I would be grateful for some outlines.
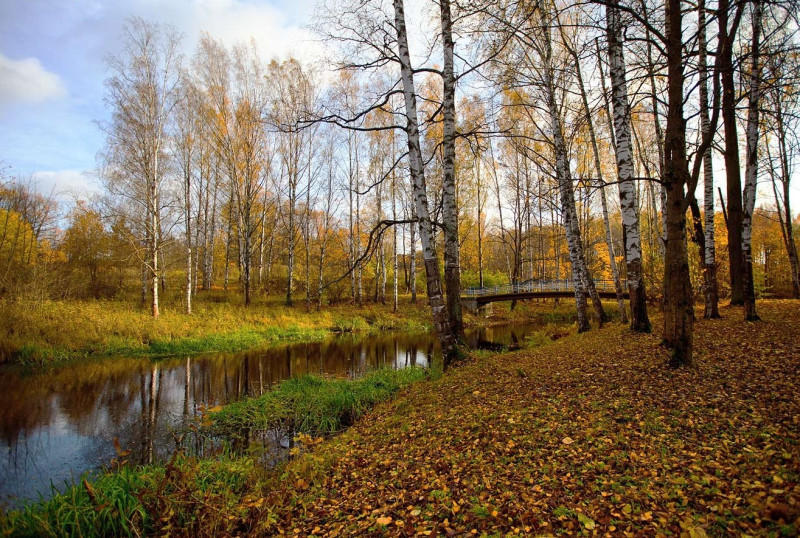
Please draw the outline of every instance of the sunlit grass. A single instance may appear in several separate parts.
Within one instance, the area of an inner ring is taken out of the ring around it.
[[[0,306],[0,359],[34,363],[92,355],[162,356],[188,353],[237,351],[278,341],[309,341],[322,339],[333,332],[375,332],[389,330],[416,332],[428,330],[431,326],[427,309],[422,305],[403,304],[399,312],[392,312],[391,306],[371,305],[360,308],[349,305],[337,305],[307,312],[304,304],[291,307],[280,304],[278,300],[256,302],[248,308],[222,301],[215,294],[201,295],[195,302],[193,314],[187,315],[177,307],[165,307],[158,319],[153,319],[148,312],[130,301],[112,300],[90,301],[5,301]]]

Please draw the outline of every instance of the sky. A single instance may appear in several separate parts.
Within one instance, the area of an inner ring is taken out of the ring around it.
[[[106,58],[119,52],[125,19],[130,16],[138,16],[150,22],[172,25],[183,34],[182,49],[190,57],[201,32],[206,31],[229,46],[255,37],[262,59],[282,58],[320,46],[305,27],[311,17],[317,0],[0,0],[0,162],[13,173],[32,178],[45,193],[54,190],[57,198],[65,201],[100,189],[92,173],[97,164],[96,155],[103,148],[104,136],[96,122],[106,120],[109,114],[104,102],[104,82],[108,75]]]
[[[96,123],[108,119],[109,112],[104,102],[104,81],[108,76],[106,58],[119,52],[126,18],[136,15],[150,22],[172,25],[183,34],[182,47],[185,56],[191,56],[202,31],[229,45],[255,38],[262,60],[284,58],[291,54],[306,60],[322,54],[323,46],[306,27],[311,21],[317,0],[0,0],[0,166],[24,177],[31,176],[42,192],[54,192],[57,199],[67,202],[101,189],[94,173],[97,163],[96,155],[104,146],[104,135]],[[418,21],[423,1],[409,0],[407,11],[413,46],[422,40],[424,22]],[[758,203],[773,204],[771,189],[764,185],[760,187]],[[795,209],[800,207],[800,181],[793,181],[792,200]],[[723,168],[718,159],[715,165],[718,178]]]

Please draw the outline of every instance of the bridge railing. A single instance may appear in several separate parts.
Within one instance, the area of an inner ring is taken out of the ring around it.
[[[571,279],[566,279],[562,280],[549,280],[529,281],[497,286],[480,288],[474,287],[463,289],[463,295],[469,297],[477,297],[491,295],[503,295],[542,292],[569,292],[574,291],[574,286]],[[615,285],[613,280],[594,280],[595,286],[598,292],[611,292],[615,291]]]

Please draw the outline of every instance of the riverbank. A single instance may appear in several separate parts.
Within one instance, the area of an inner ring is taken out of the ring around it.
[[[368,333],[388,330],[423,332],[431,329],[428,310],[421,300],[416,306],[406,302],[400,312],[392,312],[391,305],[369,305],[361,308],[350,305],[328,306],[319,311],[306,312],[305,305],[285,306],[276,298],[257,302],[249,307],[219,301],[219,296],[207,295],[198,300],[191,315],[184,314],[180,307],[164,309],[159,319],[154,319],[145,311],[126,301],[11,301],[0,304],[0,362],[16,362],[40,364],[90,356],[154,357],[200,353],[235,352],[279,342],[300,342],[321,340],[335,333]]]
[[[408,297],[402,297],[399,312],[393,312],[392,305],[370,304],[360,307],[345,303],[307,312],[304,303],[287,308],[278,297],[256,300],[248,309],[219,295],[201,294],[196,301],[193,315],[184,314],[180,305],[165,308],[157,321],[130,301],[5,301],[0,307],[0,362],[39,364],[95,356],[156,357],[222,352],[236,352],[280,342],[315,342],[337,333],[369,334],[383,331],[426,332],[432,329],[430,310],[423,298],[413,305]],[[548,322],[572,321],[575,308],[570,301],[520,303],[513,312],[507,304],[495,304],[489,318],[465,315],[466,324],[471,327],[533,321]]]
[[[744,323],[741,308],[722,308],[722,320],[698,320],[696,336],[696,367],[674,371],[665,366],[668,356],[657,335],[633,334],[617,323],[586,334],[570,336],[546,347],[489,357],[457,368],[438,380],[414,385],[393,402],[382,405],[348,431],[288,466],[280,480],[240,524],[258,534],[337,535],[497,534],[526,535],[564,533],[654,535],[659,532],[690,535],[796,535],[800,529],[800,343],[800,310],[796,301],[759,301],[760,323]]]
[[[0,509],[0,536],[140,536],[172,530],[186,533],[192,527],[211,536],[224,529],[231,519],[219,514],[229,511],[244,515],[240,503],[251,506],[255,495],[267,491],[269,482],[275,479],[277,473],[265,465],[264,450],[284,461],[293,454],[297,454],[348,427],[377,404],[392,398],[397,392],[434,374],[428,369],[410,367],[402,369],[381,368],[354,380],[307,375],[283,381],[269,392],[228,405],[205,409],[191,429],[196,437],[188,444],[205,443],[214,439],[227,439],[230,443],[211,442],[217,447],[203,457],[195,457],[178,451],[166,464],[134,465],[127,460],[131,451],[122,449],[116,441],[117,455],[107,471],[88,473],[75,483],[48,499],[5,513]],[[287,450],[269,443],[269,448],[253,443],[247,451],[230,450],[230,444],[248,447],[248,440],[267,433],[289,439],[296,434],[295,448]]]
[[[145,506],[126,513],[126,523],[140,521],[142,510],[151,516],[149,532],[279,535],[464,535],[593,534],[796,535],[800,527],[800,364],[800,309],[795,301],[763,301],[758,303],[763,322],[744,323],[741,308],[722,308],[722,320],[698,320],[696,335],[696,367],[675,371],[665,367],[668,356],[657,335],[633,334],[617,323],[585,334],[569,334],[546,346],[501,354],[481,354],[437,379],[416,381],[391,401],[377,406],[348,430],[331,440],[299,439],[297,458],[272,473],[266,473],[251,455],[218,462],[180,458],[150,482],[129,480],[126,485]],[[85,514],[109,513],[119,521],[123,512],[110,500],[89,498],[88,487],[76,489],[87,501],[80,505]]]
[[[800,310],[796,301],[759,301],[760,323],[744,323],[741,308],[722,308],[722,320],[699,320],[696,327],[696,366],[678,371],[665,367],[668,356],[657,335],[633,334],[619,324],[563,339],[546,347],[489,357],[457,368],[437,381],[415,385],[394,401],[378,408],[353,428],[286,468],[284,476],[242,523],[258,534],[347,535],[456,535],[604,534],[657,535],[796,535],[800,529]]]

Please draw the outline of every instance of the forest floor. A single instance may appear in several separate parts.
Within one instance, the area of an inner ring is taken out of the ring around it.
[[[654,334],[634,334],[618,323],[529,350],[472,359],[437,379],[415,383],[392,401],[378,406],[346,432],[330,441],[310,443],[304,454],[288,464],[266,494],[246,495],[236,511],[229,512],[229,532],[268,535],[364,536],[397,535],[535,535],[566,534],[652,536],[797,535],[800,530],[800,311],[796,301],[763,301],[758,304],[762,322],[745,323],[740,308],[723,307],[723,319],[697,321],[695,339],[695,366],[676,370],[667,368],[668,351],[659,345],[659,318],[654,319]]]

